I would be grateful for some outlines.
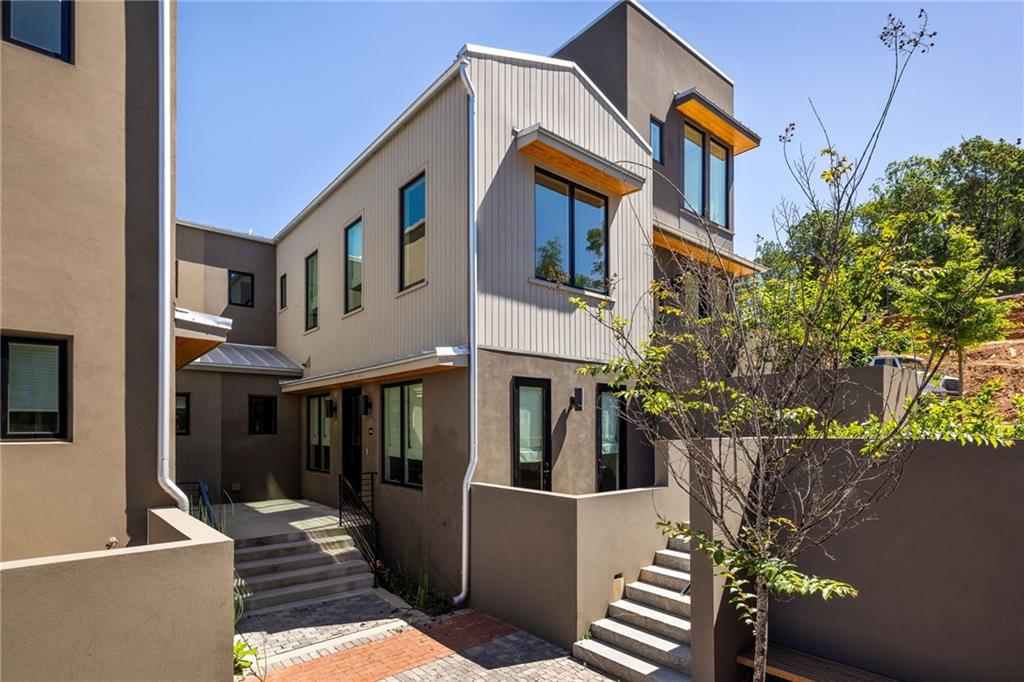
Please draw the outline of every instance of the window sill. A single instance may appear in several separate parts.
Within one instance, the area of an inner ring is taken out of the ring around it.
[[[568,285],[555,283],[547,280],[532,277],[528,280],[530,284],[550,289],[554,291],[564,291],[570,294],[614,304],[615,299],[609,295]]]
[[[683,218],[701,225],[705,222],[710,227],[728,234],[733,234],[732,229],[728,226],[720,225],[714,222],[709,219],[705,219],[696,213],[684,207],[680,207],[679,211],[682,218]]]
[[[303,332],[303,336],[319,331],[320,328],[318,324],[317,326],[307,329]]]
[[[413,284],[402,290],[395,295],[395,299],[419,290],[427,286],[429,281],[424,280],[423,281]]]
[[[7,445],[28,445],[32,444],[43,445],[74,445],[74,440],[65,438],[48,438],[44,437],[30,438],[21,438],[14,436],[0,437],[0,443]]]
[[[359,307],[344,313],[341,317],[341,319],[345,319],[356,315],[365,309],[361,306]]]

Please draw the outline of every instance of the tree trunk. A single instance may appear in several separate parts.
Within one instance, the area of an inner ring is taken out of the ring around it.
[[[958,371],[958,377],[960,384],[960,397],[962,398],[965,394],[964,371],[964,356],[965,354],[963,349],[958,349],[957,353]]]
[[[757,579],[755,583],[756,605],[756,612],[754,632],[755,636],[755,662],[753,682],[764,682],[766,674],[768,639],[768,617],[769,595],[768,590],[762,579]]]

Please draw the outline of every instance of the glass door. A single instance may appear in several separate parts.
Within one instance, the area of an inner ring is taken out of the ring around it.
[[[601,492],[618,490],[626,488],[625,463],[625,421],[623,417],[623,402],[608,386],[599,386],[597,402],[598,417],[597,422],[597,490]]]
[[[550,381],[541,379],[517,378],[513,380],[512,438],[513,446],[513,486],[542,490],[551,490],[550,413]]]

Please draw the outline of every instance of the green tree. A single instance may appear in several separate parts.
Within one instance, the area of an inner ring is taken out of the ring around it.
[[[983,343],[1002,339],[1010,325],[1008,318],[1013,303],[996,299],[999,290],[1015,280],[1013,268],[996,266],[984,253],[972,227],[954,224],[947,228],[940,242],[946,260],[939,266],[927,261],[909,271],[906,283],[901,289],[898,308],[908,316],[910,332],[914,337],[923,341],[932,352],[946,350],[956,354],[961,390],[967,389],[964,380],[964,357],[967,350]],[[946,216],[937,216],[935,223],[946,223]]]

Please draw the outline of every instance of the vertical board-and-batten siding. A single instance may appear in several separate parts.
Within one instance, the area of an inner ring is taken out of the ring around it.
[[[503,56],[473,55],[470,71],[478,91],[479,282],[479,343],[486,347],[573,358],[596,359],[611,357],[615,352],[609,333],[568,301],[568,292],[553,290],[530,281],[534,276],[534,168],[542,165],[516,149],[513,131],[537,123],[558,135],[647,179],[642,190],[625,197],[608,196],[609,234],[609,271],[618,280],[612,293],[614,313],[636,318],[635,334],[643,333],[650,318],[647,304],[639,305],[653,274],[653,258],[649,243],[651,232],[650,203],[650,156],[605,102],[571,69]]]
[[[299,362],[312,359],[306,377],[403,356],[438,347],[467,343],[467,221],[466,214],[467,140],[467,94],[457,75],[399,131],[278,243],[278,277],[287,272],[288,307],[279,313],[277,329],[278,346],[285,354]],[[427,181],[427,285],[399,296],[399,188],[425,169]],[[344,315],[344,229],[360,216],[363,221],[363,311]],[[305,333],[305,257],[318,250],[319,284],[319,330]]]

